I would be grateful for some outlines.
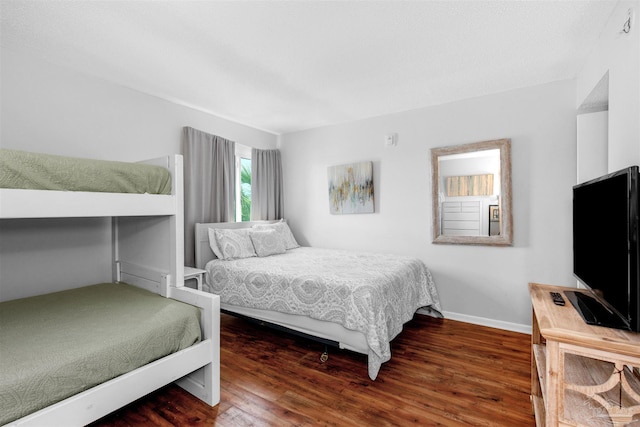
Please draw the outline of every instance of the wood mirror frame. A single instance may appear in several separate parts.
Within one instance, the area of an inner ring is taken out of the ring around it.
[[[433,243],[501,246],[511,246],[513,242],[512,207],[511,167],[511,139],[500,139],[454,146],[435,148],[431,149],[432,185]],[[440,177],[439,172],[439,157],[495,149],[499,149],[500,155],[500,197],[499,201],[500,231],[499,235],[466,236],[446,235],[442,233],[439,194]]]

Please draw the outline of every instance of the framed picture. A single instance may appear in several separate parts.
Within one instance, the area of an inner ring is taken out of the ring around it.
[[[489,205],[489,221],[492,222],[499,222],[500,220],[500,216],[499,205]]]
[[[333,166],[328,167],[328,186],[330,209],[330,214],[374,213],[373,163],[370,161]]]
[[[489,236],[496,236],[500,235],[501,224],[500,223],[500,214],[499,205],[489,205]]]

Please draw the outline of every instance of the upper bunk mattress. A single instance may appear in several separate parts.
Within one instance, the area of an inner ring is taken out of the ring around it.
[[[106,283],[0,303],[0,426],[163,357],[191,346],[201,340],[200,313],[199,308],[174,300],[123,283]]]
[[[143,164],[69,157],[7,149],[0,149],[0,188],[47,190],[96,192],[152,194],[171,194],[171,174],[167,169],[159,166]]]

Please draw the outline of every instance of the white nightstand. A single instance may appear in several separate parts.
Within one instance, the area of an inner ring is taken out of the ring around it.
[[[197,285],[197,290],[202,290],[202,285],[204,278],[205,270],[184,266],[184,280],[190,279],[192,278],[196,279]]]

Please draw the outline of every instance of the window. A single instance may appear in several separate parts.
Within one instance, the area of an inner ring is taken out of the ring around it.
[[[251,213],[251,148],[236,143],[236,222],[246,221],[250,221]]]

